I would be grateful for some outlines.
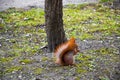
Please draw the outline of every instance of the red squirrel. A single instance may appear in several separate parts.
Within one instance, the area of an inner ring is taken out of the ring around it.
[[[71,39],[62,44],[58,46],[54,52],[54,55],[56,59],[55,63],[57,64],[64,65],[74,65],[74,55],[78,54],[76,53],[79,52],[77,44],[75,42],[75,38],[71,38]]]

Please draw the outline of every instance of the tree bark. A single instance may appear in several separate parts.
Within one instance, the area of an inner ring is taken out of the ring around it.
[[[114,0],[113,3],[113,8],[116,9],[120,9],[120,0]]]
[[[63,26],[63,22],[62,18],[63,14],[62,9],[62,0],[45,0],[45,21],[46,29],[45,27],[47,35],[48,47],[50,51],[50,52],[54,51],[54,50],[56,47],[57,46],[65,41],[66,41],[65,34]]]

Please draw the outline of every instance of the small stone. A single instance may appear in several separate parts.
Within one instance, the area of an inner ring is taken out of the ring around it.
[[[120,37],[116,37],[119,39],[120,39]]]
[[[26,37],[30,36],[29,32],[27,35],[26,33]]]
[[[0,43],[0,48],[2,46]]]
[[[23,65],[25,65],[25,63],[23,62],[20,63]]]
[[[21,79],[22,79],[22,75],[17,76]]]
[[[25,16],[24,20],[28,20],[30,18],[26,18]]]

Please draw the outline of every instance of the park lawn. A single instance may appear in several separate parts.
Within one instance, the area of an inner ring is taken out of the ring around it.
[[[33,8],[29,10],[19,9],[12,8],[2,12],[0,12],[0,22],[1,20],[0,27],[0,65],[1,69],[0,70],[0,77],[5,77],[9,78],[11,74],[18,72],[16,71],[25,73],[24,70],[28,71],[28,72],[32,73],[28,80],[33,76],[33,78],[37,75],[47,74],[52,73],[54,74],[54,72],[61,73],[61,77],[64,76],[64,77],[69,76],[69,78],[73,77],[77,80],[81,79],[85,80],[85,77],[87,73],[89,78],[90,79],[94,79],[91,77],[91,73],[98,71],[98,77],[102,80],[109,80],[107,76],[112,73],[114,65],[118,62],[119,62],[119,58],[118,56],[119,52],[117,48],[118,47],[111,47],[110,45],[118,43],[119,46],[120,34],[120,10],[114,10],[102,5],[103,4],[83,4],[81,5],[69,5],[63,8],[63,14],[64,27],[67,38],[69,38],[73,35],[77,40],[77,42],[81,42],[88,41],[88,43],[95,40],[99,42],[99,41],[103,41],[103,42],[109,39],[110,39],[111,43],[107,47],[103,46],[98,48],[99,49],[94,49],[95,47],[92,48],[88,50],[83,46],[82,51],[76,56],[77,63],[76,67],[50,67],[51,65],[54,66],[53,60],[49,58],[51,54],[44,50],[42,50],[43,47],[47,45],[47,43],[44,22],[45,24],[44,14],[45,16],[44,10],[39,8]],[[49,76],[44,76],[46,80]],[[66,73],[71,70],[70,74]],[[118,40],[118,42],[114,42],[114,40]],[[96,43],[91,44],[95,46]],[[36,55],[38,56],[40,57],[36,58]],[[103,74],[99,73],[101,72],[105,74]],[[75,74],[77,75],[75,77],[74,74]],[[80,43],[79,46],[81,46]]]

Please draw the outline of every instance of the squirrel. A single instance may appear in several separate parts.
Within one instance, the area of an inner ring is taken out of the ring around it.
[[[74,55],[78,54],[76,53],[79,52],[78,47],[78,46],[75,41],[75,38],[72,37],[72,38],[64,43],[63,43],[56,48],[54,52],[54,55],[56,59],[55,63],[58,64],[67,66],[68,65],[74,65]]]

